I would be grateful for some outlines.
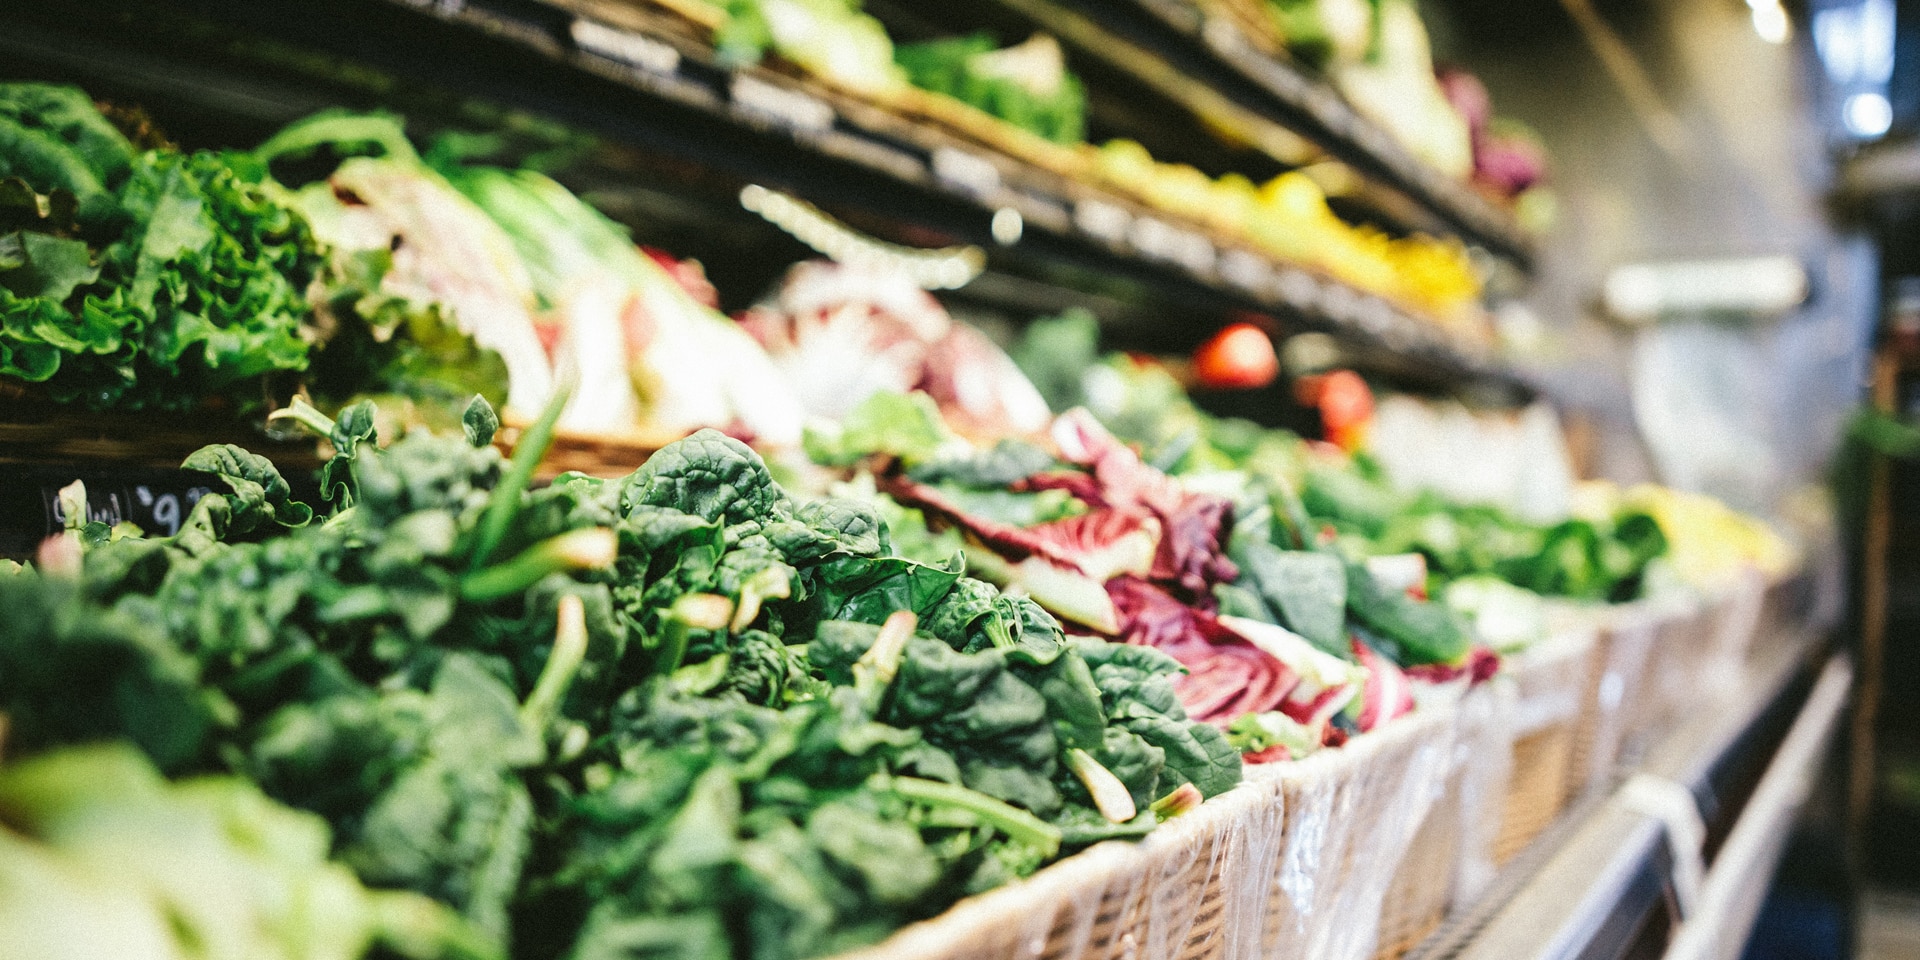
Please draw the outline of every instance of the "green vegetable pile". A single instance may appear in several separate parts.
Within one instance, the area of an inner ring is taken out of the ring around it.
[[[139,152],[76,89],[32,84],[0,85],[0,194],[0,375],[45,385],[55,400],[97,407],[186,409],[209,395],[240,395],[269,375],[306,369],[308,345],[302,330],[311,312],[303,293],[320,263],[303,222],[265,194],[261,170],[232,155],[155,150]]]
[[[1068,145],[1084,141],[1086,98],[1081,81],[1066,70],[1059,43],[1046,35],[1038,35],[1017,46],[998,50],[990,35],[981,33],[897,47],[895,56],[915,86],[948,95],[1046,139]]]
[[[448,334],[443,325],[418,320],[396,339],[404,318],[374,316],[394,309],[369,300],[385,269],[383,262],[347,263],[322,247],[258,158],[246,153],[137,148],[76,88],[19,82],[0,85],[0,380],[28,384],[54,402],[100,409],[189,410],[214,400],[243,412],[257,409],[301,383],[329,336],[411,344],[417,333]],[[413,362],[404,374],[418,374],[417,350],[396,346],[349,358],[346,349],[326,364],[323,389],[342,397],[396,378],[384,366]],[[433,349],[465,357],[472,347],[457,333]],[[490,371],[486,358],[475,355],[471,362]]]
[[[401,924],[374,900],[354,909],[340,943],[382,942],[408,956],[780,958],[813,956],[864,943],[1096,840],[1145,834],[1160,814],[1235,785],[1240,763],[1219,732],[1187,720],[1170,690],[1176,664],[1153,651],[1067,638],[1039,607],[964,576],[958,555],[934,564],[898,557],[877,514],[856,502],[790,498],[747,447],[708,430],[665,449],[624,480],[564,475],[546,488],[528,484],[565,398],[558,399],[506,462],[490,444],[498,422],[482,400],[469,406],[463,437],[416,431],[380,448],[365,402],[330,419],[302,403],[278,415],[325,434],[339,453],[321,473],[326,509],[298,503],[270,462],[230,446],[202,449],[186,465],[218,475],[231,491],[202,498],[177,537],[154,540],[83,522],[43,549],[39,571],[0,577],[0,697],[14,770],[73,756],[78,745],[123,740],[168,776],[247,787],[326,821],[331,859],[368,888],[425,895],[459,916]],[[346,879],[305,853],[272,869]],[[31,907],[0,885],[0,916]],[[127,850],[160,842],[129,835]]]
[[[1603,602],[1626,602],[1640,597],[1649,564],[1667,553],[1667,543],[1655,518],[1639,509],[1604,519],[1573,518],[1550,524],[1531,523],[1495,506],[1451,503],[1432,493],[1407,493],[1394,488],[1375,462],[1363,453],[1340,458],[1310,455],[1298,436],[1240,420],[1216,418],[1198,410],[1168,373],[1118,356],[1098,360],[1092,316],[1073,313],[1034,322],[1015,357],[1056,406],[1086,404],[1114,433],[1141,445],[1147,461],[1176,475],[1244,474],[1271,494],[1268,505],[1284,518],[1292,498],[1314,531],[1335,534],[1340,551],[1355,558],[1419,552],[1427,559],[1430,592],[1440,595],[1449,583],[1464,578],[1494,577],[1544,596]]]

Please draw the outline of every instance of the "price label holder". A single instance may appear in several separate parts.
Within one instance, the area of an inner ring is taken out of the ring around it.
[[[1072,213],[1073,223],[1076,228],[1110,246],[1117,247],[1124,245],[1131,230],[1133,217],[1122,207],[1096,199],[1084,199],[1074,203]]]
[[[170,536],[178,532],[195,503],[209,492],[223,489],[215,477],[198,471],[0,464],[0,556],[29,557],[40,541],[64,529],[66,518],[59,502],[59,491],[77,480],[86,485],[88,520],[112,524],[129,521],[151,536]]]
[[[977,198],[989,197],[999,192],[1002,185],[999,169],[990,161],[977,155],[951,147],[942,146],[934,149],[931,156],[932,169],[938,179],[948,185]]]
[[[465,12],[467,8],[466,0],[404,0],[410,5],[443,17],[449,17],[456,16]]]
[[[665,42],[633,32],[616,28],[585,18],[575,18],[569,28],[571,38],[580,50],[629,67],[644,78],[657,77],[673,77],[679,69],[681,58],[679,51]]]
[[[1322,285],[1318,279],[1306,271],[1288,267],[1279,270],[1274,284],[1276,293],[1282,301],[1299,310],[1311,312],[1319,309],[1322,296]]]
[[[800,133],[822,133],[830,131],[835,124],[836,112],[830,104],[805,92],[777,85],[744,73],[735,73],[728,90],[736,111],[752,119]]]
[[[1220,253],[1218,265],[1219,274],[1225,281],[1242,290],[1263,295],[1274,281],[1273,267],[1263,258],[1248,251],[1235,249]]]

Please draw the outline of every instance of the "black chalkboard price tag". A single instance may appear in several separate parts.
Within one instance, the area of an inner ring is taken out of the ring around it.
[[[194,505],[202,496],[222,488],[215,477],[201,472],[172,469],[114,468],[0,464],[0,556],[19,558],[30,556],[42,540],[64,529],[65,519],[58,492],[78,479],[86,485],[88,519],[107,523],[132,522],[149,536],[169,536],[177,532]]]

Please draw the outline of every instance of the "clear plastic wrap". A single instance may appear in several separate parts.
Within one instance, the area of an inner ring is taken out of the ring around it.
[[[1416,712],[1381,731],[1298,762],[1255,772],[1254,777],[1280,780],[1288,812],[1285,838],[1262,926],[1261,951],[1230,956],[1228,960],[1295,957],[1313,960],[1365,960],[1376,951],[1382,905],[1407,848],[1443,789],[1453,751],[1452,732],[1458,711],[1451,705]]]
[[[1514,697],[1511,683],[1489,682],[1467,689],[1452,706],[1454,721],[1441,736],[1449,745],[1439,791],[1415,832],[1382,903],[1376,959],[1391,960],[1415,946],[1439,925],[1451,907],[1471,899],[1493,875],[1492,847],[1510,767],[1511,722]]]
[[[1755,644],[1769,587],[1765,576],[1758,568],[1746,567],[1713,609],[1710,623],[1711,635],[1711,655],[1705,678],[1715,694],[1728,690],[1740,680],[1742,667],[1746,662]]]
[[[1511,688],[1512,703],[1507,730],[1512,742],[1505,752],[1510,765],[1491,855],[1494,863],[1503,865],[1527,845],[1557,817],[1584,778],[1575,772],[1583,716],[1598,706],[1595,676],[1602,662],[1601,627],[1589,617],[1582,622],[1564,627],[1546,640],[1508,659],[1497,681]]]
[[[1576,796],[1609,778],[1620,758],[1632,722],[1645,698],[1651,656],[1660,620],[1655,611],[1641,604],[1627,604],[1608,609],[1597,635],[1596,663],[1582,697],[1580,721],[1574,737],[1574,757],[1570,765],[1569,796]]]
[[[1515,741],[1514,722],[1521,697],[1518,685],[1496,679],[1481,686],[1461,704],[1454,759],[1459,766],[1458,807],[1450,812],[1459,822],[1459,847],[1448,909],[1459,909],[1477,901],[1497,872],[1497,843],[1503,824],[1506,802],[1516,770],[1512,748]]]

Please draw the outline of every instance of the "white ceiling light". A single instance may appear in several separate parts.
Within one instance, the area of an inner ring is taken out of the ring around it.
[[[1748,0],[1753,27],[1760,38],[1768,43],[1777,44],[1784,44],[1791,37],[1791,24],[1786,12],[1778,0]]]
[[[1886,96],[1878,92],[1857,93],[1847,98],[1843,111],[1843,121],[1849,133],[1856,137],[1866,138],[1882,136],[1890,129],[1893,117],[1891,104]]]
[[[1759,317],[1779,315],[1803,303],[1809,292],[1809,276],[1801,263],[1790,255],[1746,258],[1633,264],[1615,268],[1604,280],[1602,298],[1609,314],[1627,323],[1651,323],[1668,314],[1729,313]]]

